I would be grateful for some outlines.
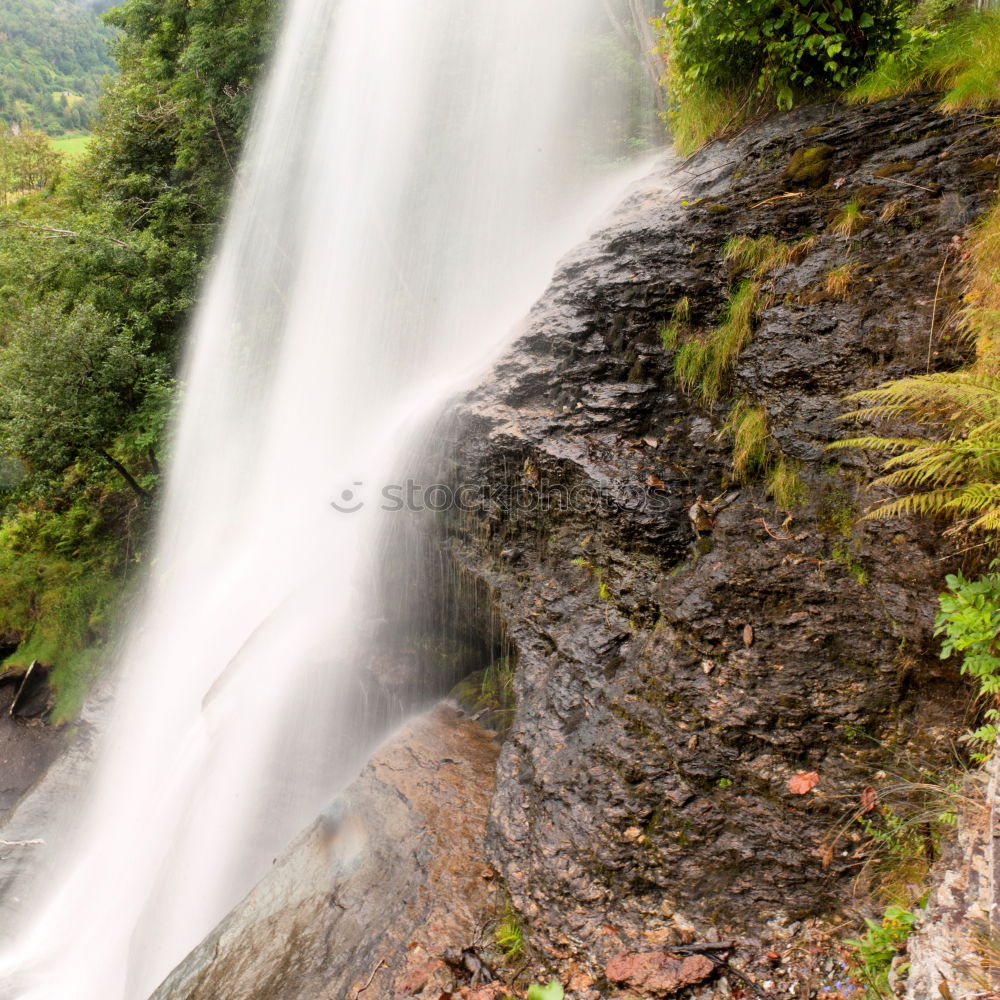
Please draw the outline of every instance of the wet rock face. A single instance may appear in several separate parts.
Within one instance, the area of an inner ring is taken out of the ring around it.
[[[832,911],[848,894],[855,870],[834,835],[875,773],[922,733],[932,747],[963,693],[932,641],[932,612],[945,567],[928,525],[897,522],[855,524],[874,471],[861,455],[825,450],[843,432],[841,397],[853,390],[963,360],[951,320],[960,290],[960,240],[965,228],[990,202],[998,174],[981,166],[996,137],[976,115],[943,117],[921,98],[856,109],[806,108],[697,155],[677,171],[665,167],[638,186],[603,231],[565,258],[516,342],[481,384],[454,404],[440,430],[446,462],[435,474],[487,488],[481,508],[452,519],[448,544],[460,567],[487,582],[517,659],[518,714],[501,756],[491,819],[492,854],[540,943],[556,955],[582,954],[604,964],[623,951],[653,952],[689,923],[753,930],[769,920]],[[816,240],[764,282],[765,306],[720,403],[707,410],[678,391],[660,331],[681,298],[689,299],[691,332],[712,328],[735,281],[720,251],[734,235]],[[716,516],[714,530],[696,543],[687,510],[696,497],[713,498],[731,488],[731,449],[717,434],[733,400],[742,395],[765,409],[772,448],[801,465],[802,502],[788,519],[756,482]],[[803,148],[824,148],[824,177],[787,169]],[[842,236],[835,225],[851,199],[860,205],[859,229]],[[795,795],[788,781],[810,771],[820,775],[815,789]],[[829,271],[846,266],[847,287],[828,282]]]
[[[483,876],[482,844],[497,752],[493,736],[450,706],[441,706],[412,723],[376,754],[358,780],[275,862],[275,867],[154,993],[152,1000],[332,1000],[358,996],[402,998],[419,992],[443,974],[442,952],[459,942],[472,944],[483,928],[484,914],[495,909],[495,883]]]
[[[23,669],[0,674],[0,819],[13,807],[24,793],[45,771],[65,742],[62,735],[48,725],[47,719],[52,695],[48,685],[49,668],[36,666],[29,672]]]

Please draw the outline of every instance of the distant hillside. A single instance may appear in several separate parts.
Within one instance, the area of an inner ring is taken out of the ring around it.
[[[8,123],[23,122],[54,135],[88,128],[90,117],[96,113],[97,98],[103,77],[116,71],[107,47],[114,33],[101,23],[94,9],[66,0],[0,0],[0,118]]]

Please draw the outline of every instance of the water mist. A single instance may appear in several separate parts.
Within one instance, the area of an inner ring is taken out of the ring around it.
[[[366,622],[355,586],[381,522],[377,491],[390,480],[410,425],[489,358],[544,286],[553,264],[625,181],[585,167],[581,153],[616,121],[619,95],[606,85],[600,102],[588,82],[587,39],[601,30],[599,0],[430,0],[386,5],[363,0],[292,0],[235,191],[232,212],[194,323],[155,558],[140,611],[124,642],[114,711],[85,813],[52,841],[59,853],[24,920],[25,936],[0,959],[0,997],[37,1000],[142,1000],[252,884],[290,836],[351,778],[379,736],[378,713],[359,712],[353,652]]]

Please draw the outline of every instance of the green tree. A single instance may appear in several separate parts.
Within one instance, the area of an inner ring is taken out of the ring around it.
[[[131,426],[136,413],[155,385],[164,381],[158,366],[127,333],[117,329],[90,304],[79,305],[66,314],[55,301],[46,301],[27,313],[13,331],[0,357],[0,448],[8,454],[18,456],[35,475],[56,478],[81,456],[91,451],[109,464],[133,492],[145,498],[149,492],[112,452],[117,438]]]

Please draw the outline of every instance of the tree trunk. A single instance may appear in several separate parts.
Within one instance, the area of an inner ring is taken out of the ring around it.
[[[640,49],[640,56],[653,83],[658,110],[663,111],[665,107],[665,98],[660,81],[665,71],[665,65],[660,55],[655,51],[657,41],[650,22],[651,14],[648,8],[647,0],[629,0],[629,5]]]
[[[141,486],[139,484],[124,466],[103,449],[97,449],[97,453],[109,463],[123,479],[134,493],[142,500],[149,501],[151,494]]]
[[[628,0],[634,30],[630,30],[627,24],[620,20],[616,9],[615,0],[603,0],[603,5],[607,18],[624,44],[642,64],[653,83],[655,100],[659,112],[665,110],[665,98],[660,82],[664,69],[663,61],[655,51],[656,39],[649,21],[651,14],[647,8],[649,0]]]

